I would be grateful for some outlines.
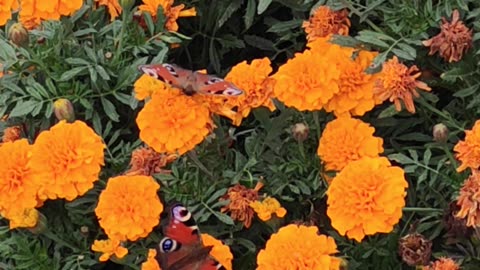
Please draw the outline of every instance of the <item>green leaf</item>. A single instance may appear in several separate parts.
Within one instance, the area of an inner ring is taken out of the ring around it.
[[[71,79],[81,73],[85,71],[88,68],[85,66],[81,66],[83,67],[76,67],[69,70],[63,73],[60,78],[59,81],[66,81]]]
[[[455,97],[459,97],[463,98],[469,96],[470,96],[477,93],[480,86],[480,84],[476,84],[474,85],[461,90],[457,91],[452,95]]]
[[[103,97],[101,97],[101,102],[104,110],[107,115],[112,121],[117,122],[119,121],[119,115],[116,111],[115,107],[112,102],[107,99]]]
[[[101,76],[99,77],[103,77],[101,78],[106,81],[110,80],[110,77],[106,71],[102,66],[98,65],[95,66],[96,72]]]
[[[15,52],[15,51],[12,46],[2,39],[0,39],[0,49],[1,47],[0,54],[0,60],[9,61],[7,60],[12,60],[16,61],[17,59]]]
[[[79,37],[90,34],[95,33],[97,33],[97,30],[93,28],[85,28],[87,29],[82,29],[78,30],[73,33],[74,36]]]
[[[259,2],[257,8],[257,14],[259,15],[263,13],[268,7],[272,2],[272,0],[259,0]]]
[[[244,22],[246,30],[247,29],[249,29],[253,23],[255,14],[256,6],[255,0],[248,0],[246,10],[244,17]]]
[[[9,114],[9,117],[15,117],[24,116],[28,114],[34,110],[37,103],[37,101],[32,100],[28,100],[24,102],[22,101],[18,101],[16,105]]]
[[[245,42],[251,46],[264,50],[266,50],[275,51],[275,46],[273,42],[269,40],[262,37],[251,35],[245,35],[244,38]]]
[[[72,57],[65,59],[65,62],[69,63],[67,64],[76,65],[86,65],[86,66],[90,65],[90,62],[87,61],[81,58],[70,58]]]
[[[222,16],[218,19],[217,24],[218,28],[222,27],[224,24],[233,14],[235,12],[241,7],[243,0],[230,0],[229,3],[229,4],[225,10],[223,12]]]
[[[222,222],[228,225],[234,225],[234,222],[231,217],[223,213],[218,213],[220,212],[213,211],[213,214]]]
[[[303,20],[299,19],[295,19],[297,20],[292,20],[284,22],[276,23],[266,31],[269,32],[280,33],[284,32],[289,31],[293,29],[299,28],[302,24]]]

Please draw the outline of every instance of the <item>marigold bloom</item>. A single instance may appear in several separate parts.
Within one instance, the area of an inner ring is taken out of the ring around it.
[[[466,224],[467,226],[476,227],[480,226],[480,173],[477,169],[473,169],[471,174],[468,179],[465,180],[460,190],[457,200],[457,205],[461,208],[456,215],[456,217],[466,219],[467,223]]]
[[[351,24],[348,18],[348,10],[345,9],[337,11],[334,11],[327,6],[320,6],[313,11],[308,21],[303,22],[302,26],[307,34],[307,39],[310,41],[314,40],[320,37],[325,37],[331,34],[335,34],[348,36],[349,32],[349,28]]]
[[[273,111],[275,107],[272,101],[273,93],[274,79],[267,77],[272,71],[270,59],[266,58],[252,60],[250,64],[244,61],[234,66],[224,79],[231,82],[239,88],[243,90],[244,94],[234,97],[229,98],[203,95],[196,95],[194,98],[202,103],[207,103],[211,111],[217,114],[230,118],[233,122],[233,124],[239,126],[243,118],[247,117],[253,108],[264,106]]]
[[[122,10],[122,8],[118,1],[119,0],[95,0],[98,6],[105,6],[107,9],[110,15],[111,21],[112,21],[121,14]]]
[[[228,246],[224,244],[219,240],[208,234],[202,232],[201,236],[204,246],[211,246],[213,247],[210,252],[209,254],[218,261],[221,265],[225,267],[226,270],[232,270],[232,265],[233,255],[230,250],[229,246]]]
[[[195,8],[184,9],[186,5],[182,4],[172,7],[174,0],[143,0],[143,4],[138,7],[140,11],[148,12],[153,16],[151,17],[156,17],[158,8],[160,5],[163,8],[166,19],[165,28],[169,31],[178,31],[178,25],[175,21],[180,17],[187,17],[196,16],[196,12]]]
[[[366,235],[372,235],[376,233],[387,233],[392,231],[393,227],[400,219],[402,215],[402,209],[405,205],[405,198],[406,194],[405,189],[409,186],[404,176],[404,172],[401,168],[391,165],[387,158],[381,157],[373,158],[365,157],[359,160],[350,162],[333,180],[327,191],[328,198],[327,201],[328,206],[327,210],[327,214],[330,218],[333,226],[340,234],[356,240],[360,242]],[[357,180],[361,178],[361,182]]]
[[[281,205],[276,199],[271,197],[267,197],[262,201],[255,201],[251,203],[250,202],[250,207],[256,212],[259,218],[263,221],[267,221],[271,219],[272,214],[274,214],[278,217],[281,218],[285,216],[287,212],[285,208],[281,207]]]
[[[135,97],[136,99],[141,101],[151,97],[154,93],[165,91],[169,91],[169,89],[167,85],[163,82],[150,76],[144,74],[134,83],[134,87]]]
[[[3,131],[2,142],[12,142],[17,140],[20,139],[21,135],[21,127],[19,126],[11,126],[13,127],[8,127]]]
[[[461,172],[467,168],[476,169],[480,168],[480,120],[477,120],[471,130],[465,130],[465,137],[464,141],[460,141],[454,146],[454,151],[457,152],[455,156],[462,164],[457,168],[457,172]]]
[[[473,29],[468,29],[459,18],[460,16],[458,10],[454,10],[452,16],[452,21],[448,22],[446,18],[442,16],[441,32],[437,35],[430,39],[422,42],[425,47],[430,47],[429,55],[432,55],[438,52],[440,56],[449,62],[456,62],[460,61],[466,51],[472,47]]]
[[[251,226],[251,222],[254,214],[254,210],[250,207],[250,203],[256,201],[258,198],[258,192],[263,186],[263,184],[259,182],[254,189],[249,189],[243,185],[237,184],[234,186],[229,188],[227,192],[220,200],[230,200],[229,204],[225,206],[220,210],[223,212],[230,212],[232,219],[237,220],[244,223],[245,227],[248,228]]]
[[[415,113],[415,108],[412,96],[419,97],[419,93],[417,92],[417,88],[426,91],[430,91],[431,89],[426,83],[415,80],[422,75],[418,68],[414,65],[409,68],[399,62],[397,57],[395,56],[383,64],[383,68],[378,78],[375,83],[374,94],[378,103],[381,103],[388,99],[390,102],[394,102],[397,111],[401,111],[401,105],[400,100],[402,100],[407,110],[412,113]]]
[[[42,199],[50,198],[48,199],[64,198],[70,201],[84,194],[93,187],[93,183],[98,180],[98,176],[102,165],[104,165],[104,150],[105,146],[102,141],[102,138],[83,122],[79,121],[68,123],[64,120],[58,123],[47,131],[44,131],[37,137],[32,150],[31,166],[34,176],[35,182],[42,186],[38,195]]]
[[[375,101],[373,93],[374,86],[378,75],[368,74],[364,71],[371,65],[372,61],[378,54],[378,52],[360,51],[355,59],[356,60],[346,59],[342,63],[339,85],[339,92],[335,94],[331,100],[325,105],[325,110],[329,112],[333,111],[336,116],[348,114],[356,116],[361,116],[375,107]]]
[[[275,79],[274,95],[287,106],[294,107],[299,110],[303,111],[307,110],[312,111],[321,109],[332,99],[334,95],[340,91],[339,87],[339,83],[341,72],[341,62],[350,58],[352,49],[347,48],[343,48],[335,44],[329,43],[328,39],[324,38],[319,41],[316,46],[323,46],[323,51],[315,49],[307,50],[302,53],[297,53],[294,58],[290,59],[283,65],[279,69],[271,78]]]
[[[430,266],[427,266],[423,267],[423,270],[460,270],[460,266],[453,260],[450,258],[443,257],[433,262],[432,262]]]
[[[32,0],[21,0],[21,8],[19,16],[20,21],[27,29],[31,29],[39,25],[42,20],[59,20],[61,16],[68,16],[72,14],[79,9],[80,9],[83,4],[83,0],[64,0],[54,1]]]
[[[32,153],[32,147],[25,138],[17,141],[3,143],[0,147],[0,177],[0,212],[5,216],[9,215],[9,212],[18,212],[24,209],[33,208],[37,206],[37,197],[38,187],[33,180],[33,174],[29,164]]]
[[[120,259],[122,258],[128,254],[128,250],[124,247],[122,247],[120,241],[118,240],[107,239],[105,240],[95,240],[91,247],[93,251],[104,253],[100,256],[99,261],[102,262],[108,261],[111,256],[115,255],[116,257]]]
[[[318,228],[314,226],[307,226],[290,224],[290,225],[280,228],[277,233],[273,234],[266,244],[266,247],[258,253],[257,260],[258,265],[257,270],[269,270],[273,269],[277,270],[298,269],[325,269],[336,270],[340,269],[340,259],[331,255],[338,252],[337,247],[333,238],[325,235],[318,234]]]
[[[140,138],[148,145],[160,153],[182,154],[193,149],[197,144],[201,143],[210,132],[213,125],[208,108],[196,102],[190,97],[183,94],[180,90],[172,88],[167,91],[158,92],[152,96],[152,98],[139,113],[136,120],[138,126],[140,130]]]
[[[320,139],[317,153],[325,165],[326,170],[332,170],[339,171],[343,169],[349,162],[360,159],[363,157],[376,157],[384,151],[383,146],[383,139],[372,135],[376,130],[368,124],[358,119],[347,117],[340,117],[328,123],[325,128]]]
[[[118,176],[109,179],[106,187],[100,195],[98,204],[95,210],[96,216],[98,217],[100,226],[103,228],[110,239],[123,241],[128,240],[135,241],[140,238],[146,237],[159,222],[161,212],[163,211],[163,206],[157,195],[157,191],[160,186],[151,176],[135,175],[137,176]]]
[[[146,261],[142,263],[141,268],[141,270],[161,270],[160,266],[159,266],[158,262],[155,257],[156,257],[157,253],[155,249],[149,249]]]
[[[0,0],[0,26],[2,26],[6,24],[9,19],[11,19],[11,17],[12,11],[18,9],[18,0]]]
[[[145,175],[150,176],[157,173],[168,173],[171,171],[163,169],[166,165],[174,161],[177,157],[177,155],[170,155],[162,154],[155,152],[152,148],[148,147],[143,147],[135,149],[132,153],[130,164],[131,168],[124,173],[127,175]]]
[[[34,228],[37,224],[39,219],[39,215],[40,215],[37,209],[33,208],[26,208],[22,209],[17,207],[14,211],[10,211],[6,213],[1,213],[1,215],[8,219],[9,219],[10,223],[9,225],[10,229],[19,228]]]

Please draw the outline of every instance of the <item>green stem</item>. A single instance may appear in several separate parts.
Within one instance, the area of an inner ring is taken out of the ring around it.
[[[444,211],[442,209],[434,208],[430,208],[412,207],[404,207],[403,210],[405,212],[436,212],[440,213]]]
[[[447,146],[448,145],[444,143],[442,147],[449,160],[451,164],[454,168],[454,169],[458,167],[458,165],[457,161],[453,156],[450,150]]]

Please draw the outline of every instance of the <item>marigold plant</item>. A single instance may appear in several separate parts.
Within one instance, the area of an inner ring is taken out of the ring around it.
[[[146,237],[159,222],[161,214],[163,210],[163,205],[158,197],[157,191],[160,187],[151,176],[135,175],[137,176],[118,176],[109,179],[106,187],[100,195],[95,212],[98,218],[100,226],[103,228],[109,239],[122,241],[129,240],[134,241],[140,238]]]
[[[83,121],[76,121],[73,123],[67,123],[64,119],[48,130],[41,132],[36,139],[32,150],[31,167],[35,182],[40,185],[39,196],[42,199],[49,199],[64,198],[70,201],[84,194],[93,187],[94,183],[98,179],[101,168],[104,163],[104,145],[101,138],[89,127]]]
[[[268,270],[275,269],[279,270],[286,269],[323,269],[340,270],[340,259],[333,255],[338,252],[335,241],[332,237],[320,234],[318,234],[318,228],[314,226],[295,225],[291,224],[279,229],[278,232],[273,234],[267,242],[265,249],[260,250],[257,257],[257,270]]]
[[[325,128],[320,139],[317,152],[322,162],[324,162],[326,170],[340,171],[352,161],[358,160],[364,157],[376,157],[383,152],[383,139],[373,136],[375,129],[368,124],[358,119],[347,117],[341,117],[328,123]]]
[[[362,159],[348,163],[343,169],[332,181],[327,191],[328,198],[327,203],[328,204],[327,213],[331,220],[332,226],[341,234],[360,242],[367,235],[372,235],[378,233],[387,233],[392,231],[394,225],[398,223],[402,215],[402,209],[405,205],[406,188],[409,186],[405,179],[404,172],[400,167],[392,166],[387,158],[381,157],[372,158],[370,157],[364,157]]]

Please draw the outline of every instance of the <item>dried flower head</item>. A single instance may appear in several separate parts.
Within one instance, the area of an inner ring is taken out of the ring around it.
[[[106,187],[100,195],[98,203],[95,212],[99,220],[99,224],[103,228],[110,239],[123,241],[128,240],[135,241],[140,238],[146,237],[159,222],[161,212],[163,211],[163,206],[157,194],[159,187],[158,183],[150,176],[137,175],[135,176],[118,176],[109,179]]]
[[[398,223],[402,215],[402,210],[405,205],[406,188],[408,187],[408,183],[405,178],[404,172],[400,167],[392,166],[387,158],[381,157],[372,158],[368,157],[363,157],[362,159],[350,162],[343,169],[333,180],[327,191],[328,198],[327,203],[328,204],[327,213],[331,220],[332,225],[340,234],[356,240],[360,242],[367,235],[372,235],[378,233],[387,233],[392,231],[394,225]],[[362,181],[358,181],[361,177]]]
[[[480,171],[476,169],[472,169],[472,174],[466,179],[461,188],[457,200],[457,205],[461,207],[456,216],[456,217],[466,219],[467,223],[466,225],[472,227],[480,227]]]
[[[258,200],[250,203],[250,207],[256,212],[258,216],[262,221],[266,221],[270,220],[273,214],[279,218],[283,218],[286,214],[287,213],[286,209],[282,207],[280,203],[274,198],[270,197],[266,197],[263,201],[258,201]]]
[[[304,21],[302,26],[307,34],[307,40],[312,41],[320,37],[325,37],[331,34],[343,35],[347,36],[349,32],[349,28],[351,24],[348,18],[348,10],[345,9],[337,11],[334,11],[327,6],[320,6],[313,11],[308,21]]]
[[[149,12],[152,17],[156,17],[158,8],[160,6],[162,6],[166,20],[165,24],[165,28],[169,31],[178,31],[178,25],[176,21],[179,17],[189,17],[196,16],[196,12],[195,8],[185,9],[185,5],[181,4],[173,7],[174,0],[143,0],[143,4],[139,6],[139,10],[145,12]]]
[[[258,254],[257,258],[258,270],[269,270],[273,269],[277,270],[304,269],[322,269],[339,270],[341,262],[339,258],[332,256],[339,251],[333,238],[322,234],[318,234],[318,228],[314,226],[307,226],[290,224],[290,225],[280,228],[277,233],[272,234],[271,238],[267,241],[265,249],[261,250]]]
[[[408,234],[399,240],[399,252],[400,256],[405,263],[410,266],[418,266],[427,265],[430,260],[430,258],[432,251],[432,242],[422,235],[418,233],[411,233],[413,234]]]
[[[226,245],[219,240],[208,234],[204,233],[201,234],[202,241],[204,246],[212,246],[212,248],[209,254],[214,258],[227,270],[232,270],[232,265],[233,255],[230,250],[229,246]]]
[[[383,139],[372,135],[376,130],[368,124],[358,119],[347,117],[341,117],[332,121],[327,124],[320,139],[317,153],[322,161],[325,165],[326,170],[341,171],[349,162],[360,159],[363,157],[376,157],[383,152]]]
[[[460,172],[468,168],[474,169],[478,169],[480,166],[480,120],[477,120],[471,130],[465,130],[465,138],[463,141],[459,141],[454,147],[454,151],[457,152],[455,156],[462,164],[457,168],[457,172]]]
[[[177,157],[177,155],[169,154],[171,155],[157,153],[156,151],[149,147],[141,147],[133,150],[130,165],[130,169],[124,173],[127,175],[143,175],[150,176],[154,174],[161,173],[170,173],[170,170],[163,169],[166,165],[174,161]]]
[[[449,244],[454,244],[459,242],[466,238],[469,238],[473,232],[473,228],[467,226],[467,220],[464,218],[457,218],[458,211],[462,208],[454,201],[448,204],[450,206],[446,209],[442,220],[446,231],[445,237],[447,238],[446,243]]]
[[[449,62],[456,62],[460,61],[465,53],[472,47],[473,29],[468,29],[462,21],[460,21],[460,15],[458,10],[454,10],[452,14],[452,21],[448,22],[446,18],[442,16],[441,32],[437,35],[430,39],[422,42],[425,47],[430,47],[429,55],[434,55],[437,51],[442,58]]]
[[[93,251],[104,253],[100,256],[99,260],[100,262],[104,262],[108,260],[111,256],[115,255],[116,258],[120,259],[127,255],[129,250],[122,246],[121,247],[121,242],[118,240],[106,239],[108,240],[95,240],[91,247]]]
[[[378,78],[375,83],[374,94],[378,103],[381,103],[388,99],[390,102],[394,102],[397,111],[401,110],[401,102],[402,100],[408,112],[415,113],[415,108],[413,100],[413,97],[419,97],[418,89],[426,91],[430,91],[432,89],[425,83],[417,80],[417,78],[421,76],[421,73],[415,65],[409,68],[398,61],[398,58],[395,56],[383,64],[383,68]]]
[[[22,130],[20,126],[11,126],[13,127],[8,127],[3,131],[2,142],[12,142],[17,140],[20,139]]]
[[[251,226],[251,222],[254,214],[254,210],[250,207],[250,203],[258,200],[258,192],[264,185],[259,181],[254,189],[249,189],[243,185],[237,184],[234,186],[229,188],[227,192],[220,200],[230,200],[229,204],[228,204],[221,209],[222,212],[230,212],[231,217],[235,220],[237,220],[244,223],[245,227],[248,228]]]
[[[433,262],[428,266],[423,267],[423,269],[421,270],[460,270],[460,267],[455,261],[450,258],[443,257]]]

